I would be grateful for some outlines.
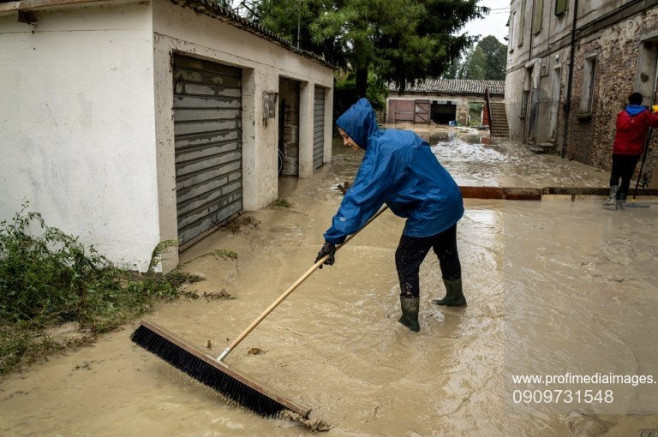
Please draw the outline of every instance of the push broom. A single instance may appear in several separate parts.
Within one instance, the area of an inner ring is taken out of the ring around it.
[[[222,361],[249,333],[305,280],[325,262],[328,254],[314,264],[255,320],[216,358],[210,357],[200,348],[187,344],[173,333],[154,323],[143,320],[130,339],[139,346],[154,354],[189,376],[219,392],[230,399],[262,416],[274,416],[285,410],[289,410],[306,419],[311,410],[300,406],[261,384],[254,381],[246,375],[231,368]],[[385,205],[360,229],[362,230],[386,209]],[[347,237],[335,250],[340,249],[361,230]]]

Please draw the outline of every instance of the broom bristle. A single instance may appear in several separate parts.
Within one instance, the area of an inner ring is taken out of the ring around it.
[[[301,407],[285,399],[262,386],[249,380],[245,375],[241,374],[208,356],[202,351],[193,346],[184,343],[169,332],[154,324],[147,322],[142,322],[141,326],[131,335],[131,340],[136,344],[159,357],[189,376],[219,392],[226,397],[251,410],[263,416],[274,416],[283,410],[290,410],[306,418],[310,410]]]

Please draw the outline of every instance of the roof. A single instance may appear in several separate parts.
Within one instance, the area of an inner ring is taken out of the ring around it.
[[[206,15],[270,41],[304,57],[310,58],[330,68],[335,68],[318,54],[295,47],[291,42],[258,24],[240,16],[230,9],[222,6],[212,0],[169,0],[173,3],[182,7],[189,8],[200,14]],[[83,6],[89,3],[97,3],[108,2],[105,0],[0,0],[0,12],[19,11],[26,12],[62,6],[68,6],[77,4]]]
[[[405,89],[403,93],[436,94],[467,95],[483,95],[488,88],[489,94],[493,96],[504,96],[505,82],[501,80],[481,80],[459,79],[427,79],[418,82],[413,86],[408,85]],[[398,93],[397,89],[393,83],[389,83],[389,91],[392,93]]]
[[[191,8],[197,12],[217,19],[280,45],[291,51],[306,57],[311,58],[333,69],[334,67],[323,58],[315,53],[297,48],[291,42],[258,24],[240,16],[232,10],[224,7],[212,0],[170,0],[179,6]]]

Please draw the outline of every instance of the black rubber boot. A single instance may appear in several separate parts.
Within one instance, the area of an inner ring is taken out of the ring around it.
[[[444,280],[444,284],[446,288],[446,295],[443,299],[437,300],[432,300],[432,303],[438,305],[443,306],[462,307],[466,307],[467,303],[465,298],[463,294],[462,286],[462,282],[461,278],[456,280]]]
[[[400,296],[400,301],[401,305],[402,315],[398,321],[412,331],[416,332],[420,332],[420,327],[418,322],[419,306],[419,298],[410,297],[406,297]]]
[[[617,203],[617,207],[619,208],[623,208],[627,200],[627,194],[625,193],[619,193],[618,196]]]

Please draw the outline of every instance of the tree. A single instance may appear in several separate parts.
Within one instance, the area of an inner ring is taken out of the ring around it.
[[[485,80],[487,73],[487,58],[482,48],[478,45],[468,53],[460,74],[460,78],[464,79],[481,80]]]
[[[438,77],[451,60],[458,58],[463,49],[473,44],[477,38],[466,35],[453,35],[469,20],[481,17],[488,12],[487,8],[477,6],[477,0],[275,0],[251,1],[243,0],[241,5],[251,13],[249,17],[267,28],[296,42],[300,48],[318,53],[334,65],[352,70],[355,76],[356,95],[366,96],[369,71],[374,71],[381,80],[393,82],[401,91],[407,85],[428,77]]]
[[[299,49],[319,54],[328,62],[337,67],[346,67],[346,59],[341,47],[336,46],[337,40],[316,40],[311,33],[311,26],[325,10],[333,5],[333,1],[329,0],[242,0],[239,5],[235,8],[239,14],[272,31],[288,40]]]
[[[488,8],[477,6],[477,0],[464,0],[460,1],[446,0],[426,0],[422,2],[426,10],[421,16],[415,33],[424,43],[425,52],[420,53],[413,50],[415,39],[412,34],[411,42],[412,52],[418,55],[414,57],[407,56],[401,60],[395,60],[393,79],[399,89],[403,90],[407,83],[412,84],[428,77],[439,77],[452,62],[459,59],[463,51],[477,41],[478,37],[474,37],[466,35],[456,35],[466,22],[476,18],[481,18],[489,12]]]
[[[456,79],[460,77],[462,65],[459,59],[454,59],[446,65],[445,69],[441,75],[441,78],[446,79]]]
[[[504,80],[506,67],[507,46],[501,43],[493,36],[487,36],[479,42],[475,48],[468,53],[465,60],[462,65],[459,77],[463,79],[492,80]]]
[[[478,45],[482,50],[486,57],[486,67],[485,80],[505,80],[507,53],[507,45],[503,44],[495,36],[487,36],[478,43]]]

